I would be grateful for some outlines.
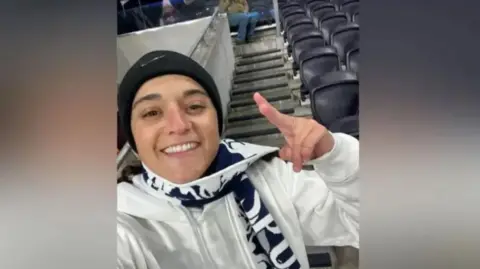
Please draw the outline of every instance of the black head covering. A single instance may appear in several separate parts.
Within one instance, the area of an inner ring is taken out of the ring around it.
[[[175,74],[188,76],[200,84],[205,90],[209,96],[217,112],[218,124],[219,132],[222,133],[223,122],[222,109],[220,97],[215,83],[210,74],[201,66],[189,57],[179,53],[171,51],[152,51],[143,56],[128,70],[119,87],[117,101],[121,127],[127,140],[134,151],[136,151],[136,147],[131,128],[131,112],[134,99],[137,92],[144,82],[148,80],[162,75]]]

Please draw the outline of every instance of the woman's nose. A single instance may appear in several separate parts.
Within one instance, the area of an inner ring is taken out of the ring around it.
[[[191,128],[191,124],[187,116],[183,111],[178,108],[173,108],[168,111],[167,120],[167,124],[166,128],[170,134],[182,134],[188,132]]]

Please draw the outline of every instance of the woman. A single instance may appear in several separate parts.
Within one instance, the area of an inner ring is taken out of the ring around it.
[[[142,163],[138,173],[129,179],[123,178],[118,185],[118,268],[157,269],[210,269],[309,268],[305,245],[344,246],[349,245],[359,247],[359,223],[358,140],[344,134],[332,134],[313,120],[292,117],[279,112],[257,93],[254,97],[261,113],[285,135],[286,143],[282,150],[220,138],[223,119],[219,94],[214,81],[207,71],[188,57],[169,51],[154,51],[145,55],[132,66],[125,76],[119,88],[118,103],[122,127],[130,144]],[[301,170],[304,163],[313,164],[313,171]]]
[[[260,16],[259,12],[249,12],[249,8],[247,0],[220,0],[219,5],[219,11],[227,13],[230,27],[238,27],[238,33],[236,39],[236,44],[244,44],[253,35]]]

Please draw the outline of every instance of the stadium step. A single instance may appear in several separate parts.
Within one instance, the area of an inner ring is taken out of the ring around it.
[[[263,71],[277,68],[281,68],[285,66],[285,61],[282,59],[276,59],[276,60],[264,62],[249,64],[236,67],[235,74],[238,75],[250,73],[261,71]]]
[[[291,99],[291,94],[290,90],[286,87],[282,87],[284,88],[278,88],[268,91],[264,91],[260,92],[264,98],[265,98],[269,101],[272,101],[287,100]],[[236,97],[230,104],[230,108],[234,108],[242,106],[246,106],[255,104],[255,101],[253,99],[253,92],[249,92],[251,93],[242,94],[240,99],[238,94]]]
[[[252,64],[269,61],[283,59],[283,55],[282,52],[275,52],[275,53],[263,55],[258,56],[249,58],[240,58],[237,62],[237,67],[240,66]]]
[[[234,84],[248,83],[251,82],[267,79],[274,78],[282,76],[285,76],[285,70],[284,66],[280,67],[279,67],[268,70],[260,71],[252,73],[237,74],[234,79]]]
[[[258,81],[250,83],[243,83],[238,85],[234,85],[234,86],[231,93],[232,95],[233,96],[246,93],[265,90],[282,87],[287,87],[289,82],[288,81],[285,75],[284,77],[280,77],[261,81]]]
[[[281,50],[276,48],[271,48],[266,50],[251,52],[246,52],[240,51],[235,54],[235,56],[240,57],[244,59],[246,58],[250,58],[258,56],[272,54],[281,52]]]
[[[232,111],[228,114],[228,121],[230,122],[255,119],[261,117],[263,117],[258,110],[258,109],[255,104],[254,106],[248,106],[249,108],[248,109]],[[291,102],[279,101],[277,102],[272,102],[272,105],[279,111],[286,114],[293,114],[295,111],[295,107],[298,105],[294,102]]]
[[[286,95],[288,90],[290,93],[290,89],[287,87],[279,87],[277,88],[271,88],[260,91],[257,92],[261,93],[264,97],[266,95],[271,96],[274,94],[281,94]],[[253,94],[256,92],[246,92],[241,94],[235,95],[232,96],[232,102],[236,102],[234,101],[239,100],[249,99],[253,100]],[[268,97],[267,100],[269,100]]]
[[[284,100],[274,101],[268,100],[270,104],[279,109],[287,109],[285,108],[290,107],[292,108],[291,113],[293,114],[295,113],[295,109],[298,105],[299,104],[295,102],[290,99],[286,100]],[[237,112],[242,112],[254,110],[258,108],[256,104],[249,104],[251,105],[242,106],[230,109],[230,112],[234,113]]]
[[[276,134],[265,135],[240,138],[236,140],[238,140],[244,142],[256,144],[261,145],[276,147],[281,147],[285,144],[285,140],[282,134],[278,133]]]
[[[268,122],[261,124],[252,124],[240,126],[235,128],[231,128],[231,127],[226,131],[225,136],[228,138],[236,139],[249,137],[256,136],[267,135],[279,133],[279,131],[277,127],[273,125]],[[250,119],[249,121],[245,122],[251,123]]]

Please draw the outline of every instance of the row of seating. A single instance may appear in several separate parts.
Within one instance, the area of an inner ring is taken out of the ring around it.
[[[296,0],[292,1],[279,1],[281,24],[288,51],[293,61],[293,71],[295,75],[299,74],[301,83],[301,100],[310,99],[313,118],[334,132],[344,132],[359,137],[358,123],[359,107],[358,93],[359,89],[358,75],[359,69],[359,0]]]

